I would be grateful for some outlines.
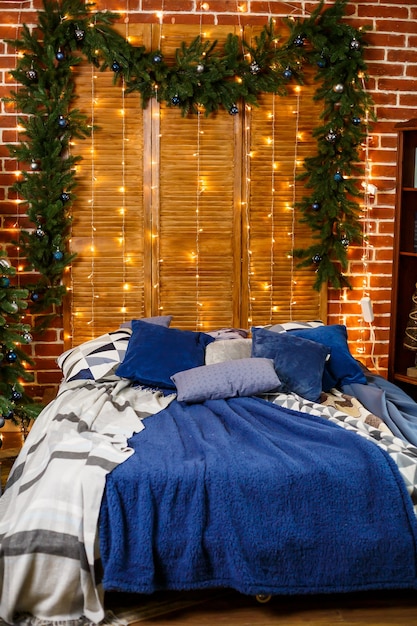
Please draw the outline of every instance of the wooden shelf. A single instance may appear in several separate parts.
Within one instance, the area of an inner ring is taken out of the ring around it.
[[[403,344],[412,304],[412,298],[416,288],[417,276],[417,135],[417,120],[410,120],[409,122],[398,124],[397,188],[396,196],[393,262],[391,324],[389,353],[388,376],[391,381],[399,385],[410,395],[417,400],[417,379],[407,376],[407,368],[414,366],[415,358],[415,353],[405,348]]]
[[[396,372],[394,374],[394,379],[401,382],[417,386],[417,378],[415,378]]]

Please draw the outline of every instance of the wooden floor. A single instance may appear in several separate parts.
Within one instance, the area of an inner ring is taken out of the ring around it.
[[[307,626],[330,626],[334,625],[351,626],[417,626],[417,591],[390,591],[332,596],[296,597],[285,598],[275,597],[265,604],[258,603],[255,598],[242,596],[234,592],[223,592],[205,599],[197,595],[197,603],[191,606],[180,608],[170,613],[150,618],[142,618],[134,622],[134,611],[129,620],[129,626],[183,626]],[[174,602],[178,597],[178,606],[184,594],[172,594],[159,595],[163,603],[168,598]],[[118,615],[123,616],[122,602],[115,599],[110,599],[110,604],[115,606],[114,612]],[[134,607],[135,603],[130,597],[130,608]],[[124,607],[129,606],[129,599],[125,599]],[[140,603],[136,601],[136,606],[140,608]]]

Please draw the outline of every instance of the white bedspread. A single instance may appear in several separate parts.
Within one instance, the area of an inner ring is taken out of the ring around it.
[[[131,387],[127,381],[90,384],[83,381],[62,384],[57,397],[38,417],[11,472],[4,495],[0,499],[0,616],[7,624],[57,624],[68,626],[93,623],[119,623],[105,620],[103,605],[103,593],[96,570],[98,556],[97,525],[106,474],[133,454],[127,443],[128,436],[143,429],[142,419],[165,408],[175,396]]]

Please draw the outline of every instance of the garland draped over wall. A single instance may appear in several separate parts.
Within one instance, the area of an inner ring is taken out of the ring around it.
[[[360,145],[366,138],[372,102],[364,87],[367,78],[363,52],[365,44],[364,31],[343,22],[346,0],[338,0],[324,11],[322,0],[308,18],[284,20],[289,29],[289,37],[281,44],[272,19],[251,45],[231,33],[222,47],[198,37],[189,44],[182,42],[173,62],[166,61],[161,51],[132,46],[112,27],[119,15],[109,12],[94,12],[93,5],[80,0],[44,0],[44,10],[38,12],[38,25],[33,31],[23,24],[21,38],[7,41],[19,51],[17,66],[11,73],[20,87],[7,98],[21,112],[19,142],[8,146],[10,153],[24,168],[14,187],[19,195],[21,209],[33,224],[33,228],[20,231],[18,244],[27,269],[37,271],[38,280],[29,286],[29,311],[35,315],[37,329],[46,327],[50,321],[52,306],[61,304],[65,291],[61,276],[74,257],[68,250],[72,203],[76,196],[75,166],[80,158],[70,152],[71,138],[86,138],[91,132],[87,117],[76,108],[72,68],[86,59],[102,71],[109,69],[114,72],[114,82],[118,83],[122,76],[128,92],[139,91],[145,108],[151,98],[180,109],[183,116],[203,111],[208,115],[222,108],[234,116],[245,103],[255,105],[262,91],[285,96],[288,82],[303,83],[303,69],[307,63],[316,66],[317,87],[315,98],[323,101],[322,124],[313,131],[317,142],[317,156],[306,159],[302,176],[307,194],[297,206],[313,234],[312,246],[292,251],[303,266],[311,265],[316,273],[315,289],[328,281],[336,288],[350,285],[346,275],[348,245],[362,243],[358,180],[363,173],[360,158]]]

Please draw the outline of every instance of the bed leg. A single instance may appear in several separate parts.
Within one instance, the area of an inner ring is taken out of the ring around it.
[[[269,602],[271,599],[271,594],[259,594],[255,596],[257,601],[258,602],[262,604]]]

